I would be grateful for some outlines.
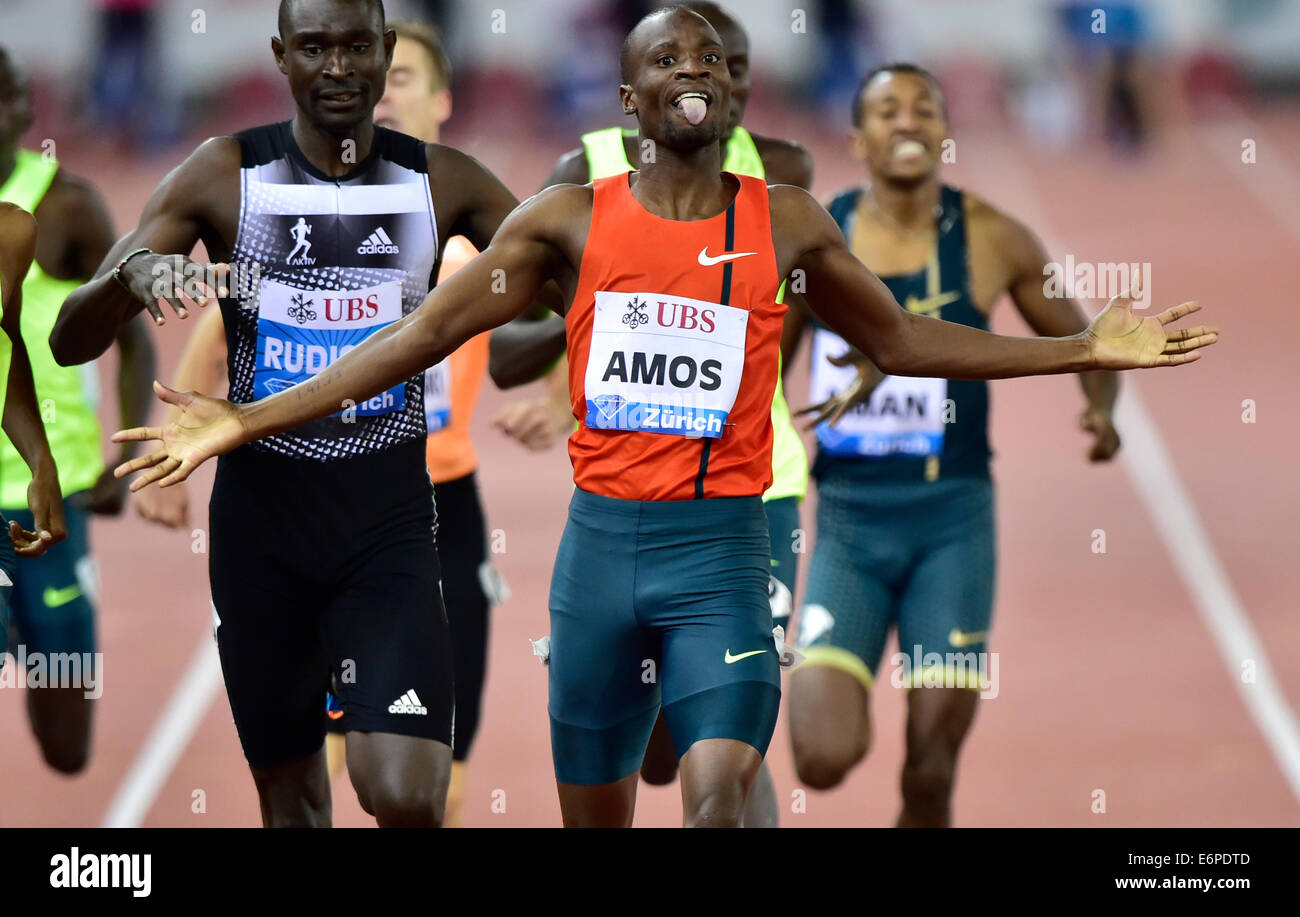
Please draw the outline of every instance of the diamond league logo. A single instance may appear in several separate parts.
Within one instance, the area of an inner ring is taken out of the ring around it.
[[[620,395],[607,395],[598,395],[593,400],[603,418],[608,419],[613,418],[626,403],[626,399]]]
[[[648,304],[639,302],[639,297],[634,297],[627,305],[627,312],[623,315],[622,320],[624,324],[628,325],[630,329],[635,329],[649,322],[649,318],[644,311]]]

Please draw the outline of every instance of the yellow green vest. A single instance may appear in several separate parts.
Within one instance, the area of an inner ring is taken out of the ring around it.
[[[38,406],[65,496],[92,487],[104,469],[102,453],[102,431],[97,416],[97,379],[94,363],[78,367],[61,367],[54,361],[48,341],[63,302],[80,283],[50,278],[34,260],[22,287],[21,333],[30,359]],[[34,214],[59,169],[56,161],[30,151],[19,150],[14,171],[0,190],[0,198]],[[21,508],[27,505],[26,491],[31,479],[29,468],[7,438],[0,442],[0,508]],[[6,336],[4,361],[6,380],[10,346]]]
[[[774,431],[773,454],[773,485],[762,495],[765,501],[791,497],[803,498],[806,494],[809,468],[804,446],[794,426],[783,392],[779,371],[771,415]],[[584,134],[582,138],[590,170],[590,180],[634,170],[627,158],[624,143],[624,136],[634,136],[635,132],[613,127]],[[737,126],[728,141],[723,171],[760,178],[765,178],[765,169],[752,137],[744,128]],[[781,303],[784,297],[784,282],[776,300]]]

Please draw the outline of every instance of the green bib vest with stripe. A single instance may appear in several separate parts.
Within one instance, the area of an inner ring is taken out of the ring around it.
[[[802,498],[806,495],[809,471],[806,452],[793,423],[784,395],[781,378],[778,374],[771,415],[774,430],[773,451],[773,484],[763,495],[764,501],[793,497]],[[637,135],[618,126],[584,134],[582,138],[589,166],[591,180],[634,170],[626,155],[624,137]],[[727,144],[723,171],[765,179],[765,169],[752,137],[743,127],[736,127]],[[783,301],[784,283],[777,300]]]
[[[22,285],[21,331],[30,359],[38,405],[65,496],[92,487],[105,468],[102,453],[102,432],[96,411],[97,380],[93,363],[78,367],[61,367],[55,361],[48,345],[49,337],[65,298],[80,285],[77,280],[63,281],[49,277],[34,260]],[[58,172],[58,162],[31,151],[19,150],[14,171],[0,189],[0,198],[34,214]],[[31,480],[30,470],[7,438],[0,442],[0,507],[19,508],[27,506],[27,488]],[[4,344],[5,378],[9,361],[10,343],[6,337]]]

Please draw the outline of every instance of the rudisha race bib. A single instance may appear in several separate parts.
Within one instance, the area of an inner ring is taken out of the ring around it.
[[[825,422],[816,427],[820,448],[835,456],[877,457],[895,454],[919,456],[936,455],[942,452],[944,437],[943,404],[947,395],[947,381],[943,379],[886,376],[872,393],[868,403],[854,406],[833,426]],[[832,331],[820,328],[814,334],[810,394],[812,403],[820,403],[848,386],[856,376],[856,367],[836,367],[826,358],[841,356],[851,348]]]
[[[424,407],[427,429],[430,434],[440,431],[449,425],[451,420],[451,372],[448,358],[426,370],[424,384]]]
[[[744,366],[748,311],[715,303],[664,294],[596,291],[594,318],[585,381],[587,408],[585,421],[587,428],[657,433],[696,438],[720,438],[737,396]]]
[[[365,289],[344,291],[303,290],[263,278],[260,284],[256,357],[253,387],[254,401],[278,393],[314,376],[376,332],[402,317],[402,290],[400,282],[394,281]],[[400,384],[354,407],[358,416],[375,416],[403,410],[405,401],[405,382]]]

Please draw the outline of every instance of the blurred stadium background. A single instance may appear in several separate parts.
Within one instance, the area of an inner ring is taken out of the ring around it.
[[[1073,420],[1082,401],[1071,378],[995,383],[992,433],[1000,492],[998,601],[992,647],[1001,654],[1000,696],[982,705],[959,771],[954,815],[960,825],[1300,825],[1300,627],[1294,566],[1300,499],[1293,468],[1300,443],[1291,300],[1300,272],[1300,3],[1295,0],[1151,0],[1118,4],[1010,0],[739,0],[725,4],[751,34],[754,84],[746,127],[804,143],[814,154],[819,198],[863,179],[844,142],[850,101],[860,76],[882,60],[911,59],[934,70],[947,94],[957,154],[945,175],[1028,222],[1058,260],[1150,262],[1156,304],[1200,298],[1224,339],[1196,368],[1126,378],[1120,419],[1126,457],[1108,468],[1089,467]],[[255,825],[259,812],[214,663],[204,555],[190,533],[150,528],[129,513],[93,528],[103,586],[99,628],[106,669],[91,767],[72,781],[46,771],[27,732],[20,690],[0,692],[6,779],[0,789],[0,825]],[[0,7],[0,40],[35,83],[38,121],[23,145],[50,150],[106,194],[120,234],[133,225],[156,182],[204,137],[292,116],[292,101],[270,54],[276,0],[6,0]],[[605,0],[387,0],[388,16],[437,22],[455,67],[455,111],[443,134],[527,198],[581,131],[622,121],[616,98],[618,43],[651,4]],[[546,634],[546,588],[570,488],[564,451],[531,456],[489,426],[496,409],[514,397],[487,387],[475,423],[489,527],[505,536],[498,560],[515,594],[495,615],[483,724],[472,761],[465,822],[477,826],[558,825],[545,712],[545,674],[525,640]],[[770,755],[787,826],[889,825],[897,810],[903,705],[893,689],[875,691],[876,748],[840,791],[800,796],[782,721]],[[677,789],[642,790],[638,825],[677,823]],[[189,328],[174,320],[157,333],[162,378],[169,380]],[[335,785],[336,824],[367,824],[346,781]],[[210,466],[193,479],[193,525],[205,528]],[[793,408],[806,404],[806,352],[787,383]],[[995,330],[1025,334],[1025,327],[1002,306]],[[1091,552],[1095,529],[1108,532],[1108,554]],[[1246,399],[1258,407],[1257,423],[1242,422]],[[815,491],[804,508],[804,525],[814,525]]]

